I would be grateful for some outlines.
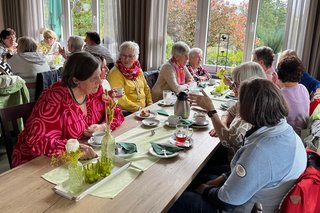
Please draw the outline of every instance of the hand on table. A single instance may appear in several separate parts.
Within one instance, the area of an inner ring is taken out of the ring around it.
[[[92,149],[93,148],[87,145],[83,144],[80,143],[80,150],[81,150],[83,154],[80,158],[80,160],[87,160],[92,159],[96,157],[97,157],[97,153]]]
[[[91,137],[94,132],[103,131],[105,131],[106,127],[105,124],[92,124],[92,125],[88,127],[88,128],[84,130],[84,135],[87,137]]]
[[[201,107],[202,108],[208,111],[215,109],[212,101],[208,95],[203,91],[205,90],[201,90],[201,93],[204,95],[189,94],[188,98],[191,103]]]
[[[209,131],[209,135],[212,137],[218,137],[217,132],[216,133],[215,129],[213,129]]]

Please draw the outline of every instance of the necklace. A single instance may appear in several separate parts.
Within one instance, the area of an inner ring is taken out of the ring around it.
[[[86,102],[88,97],[87,98],[87,94],[85,97],[83,101],[82,102],[78,102],[74,95],[73,90],[70,88],[69,88],[71,92],[72,99],[76,102],[77,105],[82,105]]]

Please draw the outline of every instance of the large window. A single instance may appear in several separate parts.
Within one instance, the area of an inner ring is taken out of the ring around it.
[[[166,48],[166,55],[168,59],[173,41],[183,40],[192,47],[200,47],[204,52],[204,63],[206,68],[214,72],[220,66],[233,67],[240,64],[245,60],[250,60],[252,51],[255,47],[264,45],[269,46],[277,53],[282,50],[285,29],[288,0],[203,0],[199,1],[191,0],[169,0],[168,9],[168,18]]]

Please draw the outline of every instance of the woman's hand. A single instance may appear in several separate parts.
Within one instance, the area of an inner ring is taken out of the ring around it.
[[[81,150],[83,154],[80,158],[80,160],[87,160],[92,159],[96,157],[97,157],[97,153],[92,149],[93,148],[87,145],[83,144],[80,143],[80,150]]]
[[[225,181],[225,177],[221,175],[220,176],[216,178],[205,183],[207,186],[213,186],[218,187],[222,185]]]
[[[191,103],[191,104],[195,104],[208,111],[215,109],[211,99],[210,98],[204,91],[205,90],[201,90],[201,93],[204,95],[189,94],[188,98]]]
[[[216,133],[215,129],[213,129],[209,131],[209,135],[212,137],[218,137],[217,132]]]
[[[205,189],[206,188],[210,186],[206,184],[202,184],[197,188],[196,187],[195,191],[200,194],[203,194],[203,192]]]
[[[84,130],[84,135],[87,137],[91,137],[94,132],[103,131],[105,131],[106,127],[105,124],[92,124],[92,125],[88,127],[88,128]]]

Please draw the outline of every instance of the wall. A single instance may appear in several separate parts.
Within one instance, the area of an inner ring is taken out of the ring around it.
[[[0,3],[0,32],[3,28],[4,29],[3,17],[2,2],[1,0]]]

